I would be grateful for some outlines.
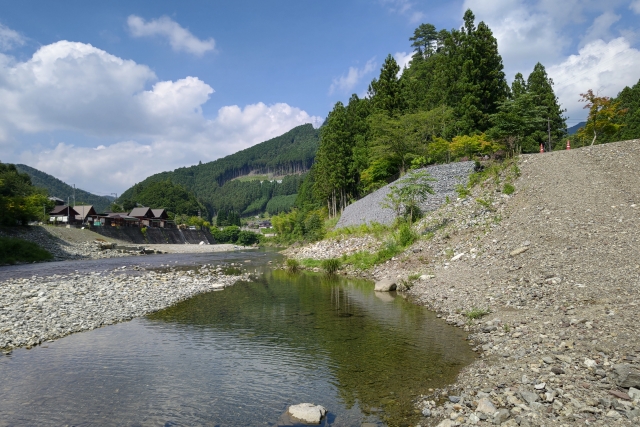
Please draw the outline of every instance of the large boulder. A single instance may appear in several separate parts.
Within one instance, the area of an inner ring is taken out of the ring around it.
[[[394,280],[390,279],[383,279],[377,282],[376,282],[374,290],[378,292],[388,292],[396,290],[396,284]]]
[[[288,408],[288,413],[294,418],[306,423],[311,424],[319,424],[327,412],[325,408],[319,405],[315,405],[310,403],[302,403],[297,405],[293,405]]]

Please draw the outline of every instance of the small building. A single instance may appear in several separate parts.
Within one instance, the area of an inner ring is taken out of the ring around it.
[[[148,207],[135,207],[128,215],[128,216],[136,218],[139,220],[139,226],[144,227],[149,227],[153,226],[152,224],[154,216],[152,210]]]
[[[55,197],[48,197],[48,200],[54,202],[54,205],[57,206],[61,206],[65,205],[64,199],[63,201],[62,199]]]
[[[80,205],[73,208],[78,214],[76,216],[76,220],[83,224],[89,223],[92,224],[98,220],[98,215],[92,205]]]
[[[73,224],[77,223],[76,217],[80,214],[73,208],[67,205],[61,205],[59,206],[55,206],[54,209],[49,212],[49,222],[54,223],[58,223]]]
[[[99,225],[105,226],[120,227],[140,227],[140,220],[137,218],[131,216],[125,212],[123,213],[110,213],[103,215],[99,215],[98,218]]]
[[[154,226],[165,228],[175,228],[175,222],[168,219],[169,217],[165,209],[151,209],[153,216],[153,220]]]

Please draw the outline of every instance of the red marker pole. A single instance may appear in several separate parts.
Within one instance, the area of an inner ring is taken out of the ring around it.
[[[540,153],[544,153],[544,151],[543,144],[540,144]]]
[[[571,146],[570,148],[570,140],[567,140],[566,149],[566,150],[570,150]]]

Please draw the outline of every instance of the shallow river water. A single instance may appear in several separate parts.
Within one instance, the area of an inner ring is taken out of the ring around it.
[[[29,350],[19,349],[0,359],[0,425],[143,426],[261,426],[292,425],[283,414],[289,405],[306,402],[324,405],[329,412],[322,425],[340,426],[383,425],[414,425],[419,417],[410,402],[419,394],[453,381],[459,369],[474,359],[460,329],[449,326],[422,307],[411,304],[398,295],[375,293],[371,282],[304,273],[294,274],[266,268],[258,271],[257,280],[199,296],[143,318],[74,335]],[[226,260],[269,258],[270,254],[227,254]]]

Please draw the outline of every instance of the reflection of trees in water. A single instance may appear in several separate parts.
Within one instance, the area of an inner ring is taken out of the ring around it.
[[[278,345],[305,356],[303,360],[311,360],[318,366],[326,366],[334,376],[329,379],[348,408],[357,403],[365,413],[383,411],[383,417],[391,424],[415,418],[411,402],[417,394],[453,381],[460,367],[471,360],[473,356],[458,330],[446,325],[421,307],[399,301],[386,301],[373,295],[370,284],[362,281],[308,274],[292,274],[276,269],[253,282],[240,284],[220,292],[205,294],[149,316],[150,319],[204,326],[225,331],[237,331],[238,338],[254,340],[262,345]]]

